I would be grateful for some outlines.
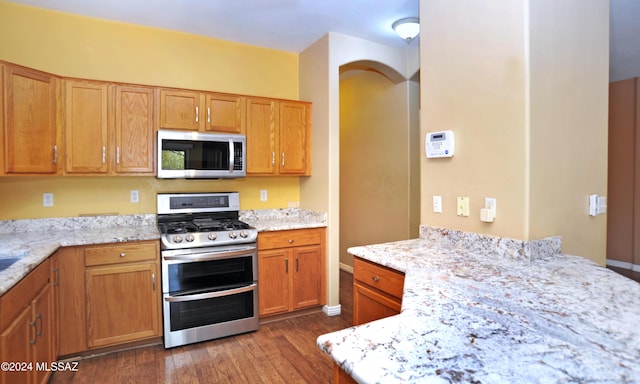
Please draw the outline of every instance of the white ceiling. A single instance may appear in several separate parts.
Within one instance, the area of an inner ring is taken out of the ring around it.
[[[419,17],[419,0],[167,0],[9,0],[14,2],[88,16],[180,31],[269,48],[299,53],[329,31],[341,33],[396,47],[407,46],[392,30],[391,24],[401,17]],[[610,77],[612,81],[640,76],[640,0],[610,0],[611,9]],[[410,43],[418,45],[419,38]]]
[[[185,32],[258,46],[299,53],[330,31],[337,32],[392,46],[402,47],[408,44],[396,35],[391,26],[399,18],[419,16],[419,0],[192,0],[9,0],[13,2],[71,13]],[[417,44],[416,38],[411,44]]]

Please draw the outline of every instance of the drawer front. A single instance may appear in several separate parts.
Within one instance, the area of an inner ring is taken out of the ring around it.
[[[356,257],[354,260],[354,279],[397,298],[402,298],[404,282],[404,274],[402,273]]]
[[[155,260],[159,259],[159,250],[157,241],[151,241],[149,242],[121,243],[86,247],[84,250],[85,260],[85,265],[90,266],[132,262],[148,260]]]
[[[258,233],[258,250],[293,247],[309,245],[321,244],[324,233],[324,228],[316,228],[312,229],[305,229],[265,232]]]

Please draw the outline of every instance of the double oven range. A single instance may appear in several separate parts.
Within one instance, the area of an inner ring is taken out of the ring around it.
[[[258,330],[257,230],[239,219],[239,196],[237,192],[221,193],[157,194],[157,221],[161,236],[162,297],[164,328],[164,344],[166,348],[252,331]]]

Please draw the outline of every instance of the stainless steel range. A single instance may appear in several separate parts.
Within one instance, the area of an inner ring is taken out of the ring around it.
[[[258,330],[257,230],[239,220],[239,194],[235,192],[220,193],[157,194],[158,227],[161,233],[161,255],[163,298],[164,344],[167,348],[251,331]]]

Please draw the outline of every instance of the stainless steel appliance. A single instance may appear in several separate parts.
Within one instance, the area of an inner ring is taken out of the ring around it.
[[[158,227],[161,233],[161,258],[163,297],[164,344],[167,348],[257,330],[258,326],[257,230],[239,219],[239,195],[235,192],[223,193],[175,194],[157,194]]]
[[[223,134],[189,131],[157,130],[157,178],[234,178],[246,176],[246,136],[238,134]]]

